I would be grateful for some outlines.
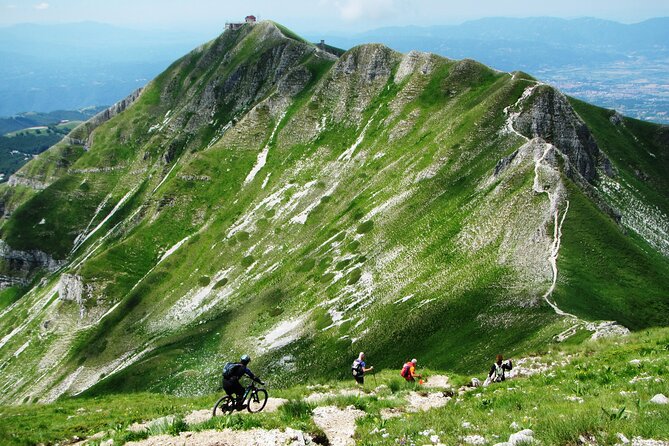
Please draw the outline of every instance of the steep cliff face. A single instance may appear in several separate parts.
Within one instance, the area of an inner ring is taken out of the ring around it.
[[[22,285],[26,285],[37,271],[45,270],[49,273],[53,273],[66,263],[64,262],[55,260],[46,253],[36,250],[26,252],[14,250],[10,247],[2,240],[0,240],[0,264],[4,273],[0,278],[0,288],[4,288],[17,284]]]
[[[393,367],[409,354],[430,358],[426,366],[469,369],[485,362],[499,350],[519,352],[547,342],[567,328],[588,331],[592,319],[622,320],[632,328],[667,323],[664,297],[669,281],[669,267],[661,250],[643,251],[668,237],[650,238],[640,226],[625,226],[633,238],[593,205],[590,196],[618,205],[602,185],[627,178],[628,166],[613,156],[617,177],[607,177],[607,150],[630,154],[630,141],[618,145],[589,129],[620,129],[619,125],[576,110],[560,93],[524,75],[499,73],[471,60],[453,61],[425,53],[400,54],[378,44],[353,48],[338,59],[268,21],[229,32],[183,57],[149,84],[130,106],[91,130],[87,149],[72,139],[24,168],[52,181],[40,192],[14,185],[7,202],[13,208],[0,229],[8,251],[44,252],[60,266],[0,313],[0,400],[13,401],[39,394],[50,400],[60,395],[144,389],[189,394],[208,392],[222,362],[244,350],[277,382],[305,375],[335,375],[348,368],[350,352],[364,350],[380,359],[379,366]],[[641,188],[636,199],[657,204],[659,228],[666,222],[666,198],[657,199]],[[597,258],[615,258],[620,268],[590,260],[594,252]],[[629,138],[646,134],[624,119]],[[667,148],[649,138],[649,151],[664,154]],[[644,264],[643,269],[620,272],[628,264]],[[649,180],[661,176],[644,164]],[[641,290],[628,284],[647,283]]]
[[[539,137],[555,145],[569,158],[568,168],[567,172],[572,176],[579,175],[589,182],[593,182],[597,176],[598,168],[608,175],[612,175],[611,163],[601,151],[587,126],[575,112],[564,95],[555,89],[547,86],[540,86],[536,87],[522,111],[515,121],[515,125],[519,132],[530,138]]]

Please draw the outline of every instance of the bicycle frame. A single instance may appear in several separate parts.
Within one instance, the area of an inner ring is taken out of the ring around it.
[[[253,395],[254,392],[257,392],[257,387],[255,386],[255,382],[251,382],[251,384],[250,385],[246,387],[243,397],[242,401],[246,401],[250,399]]]

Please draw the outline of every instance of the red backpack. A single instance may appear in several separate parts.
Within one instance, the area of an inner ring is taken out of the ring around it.
[[[400,374],[403,378],[407,379],[410,378],[410,369],[413,365],[413,363],[411,362],[407,362],[403,367]]]

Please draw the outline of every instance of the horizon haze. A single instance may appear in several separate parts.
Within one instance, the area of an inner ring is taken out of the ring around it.
[[[198,0],[186,3],[151,0],[136,1],[122,0],[109,4],[96,4],[83,0],[32,1],[19,3],[14,0],[1,0],[0,27],[22,23],[61,23],[95,21],[126,27],[145,29],[161,28],[196,31],[211,30],[225,22],[240,19],[251,13],[262,19],[270,18],[298,32],[361,32],[381,27],[411,25],[416,26],[455,25],[485,17],[509,17],[518,18],[541,17],[573,18],[594,17],[626,23],[636,23],[652,18],[669,16],[669,3],[656,0],[641,0],[633,3],[598,0],[584,2],[569,0],[557,3],[543,4],[527,0],[516,1],[511,4],[487,0],[479,0],[463,4],[450,1],[426,0],[411,2],[404,0],[318,0],[314,2],[290,0],[279,4],[265,0],[253,0],[240,4],[210,0]]]

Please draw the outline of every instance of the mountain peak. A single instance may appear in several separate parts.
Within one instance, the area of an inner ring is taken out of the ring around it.
[[[619,118],[612,123],[609,112],[575,101],[525,75],[497,72],[473,60],[451,60],[428,53],[399,53],[379,44],[358,45],[337,58],[271,21],[231,30],[178,60],[139,92],[27,164],[14,181],[2,186],[1,280],[13,289],[0,299],[0,400],[16,402],[37,395],[48,401],[65,394],[99,394],[141,389],[186,394],[209,393],[221,362],[244,350],[274,383],[302,378],[306,364],[312,377],[337,377],[350,372],[350,359],[363,349],[381,367],[391,368],[416,355],[428,367],[468,372],[484,366],[497,352],[527,352],[571,334],[584,339],[600,319],[615,320],[632,329],[667,323],[669,195],[666,177],[666,140],[656,126]],[[607,176],[605,159],[616,168]]]

